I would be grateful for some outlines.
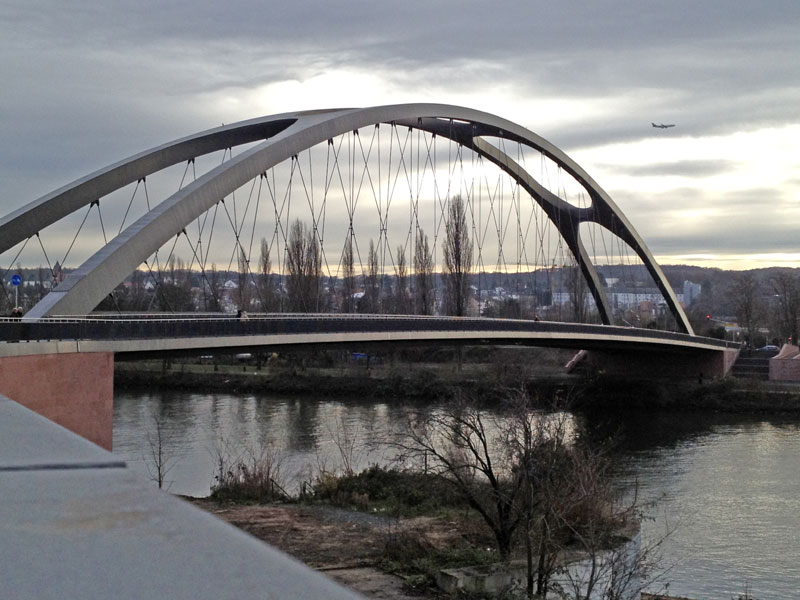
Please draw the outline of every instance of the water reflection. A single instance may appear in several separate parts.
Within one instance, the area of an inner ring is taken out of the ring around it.
[[[641,498],[653,502],[654,521],[645,522],[644,535],[657,540],[666,529],[676,528],[664,547],[664,564],[673,568],[668,576],[670,593],[686,597],[737,598],[747,584],[756,598],[796,598],[800,583],[800,423],[797,419],[698,413],[635,413],[612,415],[586,413],[576,418],[578,433],[595,445],[616,439],[615,453],[621,460],[618,485],[629,490],[636,487]],[[207,496],[215,469],[215,456],[222,448],[232,456],[272,444],[282,452],[284,475],[295,482],[308,478],[320,467],[341,468],[341,431],[357,441],[358,450],[351,455],[356,470],[389,459],[389,451],[367,444],[387,436],[407,419],[410,407],[373,399],[339,400],[274,396],[170,393],[118,393],[114,403],[114,450],[135,469],[147,477],[147,436],[157,418],[165,428],[165,450],[174,463],[167,477],[173,493]],[[426,412],[441,410],[435,402],[419,403],[410,408]]]
[[[287,446],[298,451],[310,451],[316,447],[318,440],[317,434],[320,425],[319,418],[319,403],[302,399],[293,398],[287,401],[287,411],[288,421],[286,425]]]
[[[147,433],[154,433],[157,419],[164,428],[165,452],[171,458],[172,468],[168,476],[171,493],[202,496],[209,494],[219,454],[232,460],[252,452],[258,453],[265,447],[277,448],[282,453],[283,473],[294,487],[321,468],[332,470],[340,469],[346,445],[350,447],[346,459],[354,461],[353,468],[359,469],[375,462],[385,462],[390,458],[385,450],[370,443],[382,438],[406,416],[403,407],[372,401],[338,401],[291,397],[234,396],[225,394],[123,393],[115,397],[114,451],[128,461],[134,469],[148,477],[147,460],[150,450]]]

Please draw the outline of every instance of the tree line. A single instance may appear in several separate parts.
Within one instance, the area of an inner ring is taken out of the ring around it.
[[[442,247],[441,297],[437,299],[436,270],[433,247],[427,233],[421,228],[416,231],[412,256],[408,257],[404,245],[397,246],[393,256],[394,276],[387,276],[381,270],[379,252],[374,240],[370,239],[365,261],[356,264],[357,246],[352,229],[347,232],[341,256],[339,277],[324,276],[323,257],[318,232],[299,219],[291,222],[280,262],[283,268],[277,273],[273,267],[273,254],[266,239],[261,238],[258,262],[252,266],[243,248],[239,246],[236,253],[237,271],[219,271],[216,264],[200,272],[194,271],[179,257],[171,256],[162,269],[149,271],[137,270],[98,306],[96,310],[115,311],[216,312],[234,309],[264,312],[298,312],[385,313],[431,315],[437,313],[463,317],[468,311],[470,275],[474,262],[473,243],[470,236],[466,204],[459,195],[449,201]],[[49,290],[47,269],[40,269],[41,281],[33,295],[25,298],[25,305],[29,306],[40,300]],[[3,309],[12,303],[7,294],[1,299]],[[30,295],[32,287],[25,288]]]
[[[706,277],[702,279],[702,293],[698,301],[688,308],[688,314],[697,333],[719,337],[726,336],[725,323],[733,319],[740,328],[739,340],[753,347],[759,347],[768,343],[780,344],[789,341],[796,344],[800,333],[800,271],[793,268],[771,268],[736,272],[725,272],[718,270],[710,270]]]

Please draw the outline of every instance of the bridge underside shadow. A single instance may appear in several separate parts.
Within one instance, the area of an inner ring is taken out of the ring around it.
[[[730,349],[698,351],[693,353],[679,353],[672,351],[651,351],[645,354],[640,351],[625,349],[611,349],[607,350],[593,350],[586,353],[585,361],[594,371],[620,378],[655,379],[665,379],[703,382],[728,375],[739,353],[738,349]]]

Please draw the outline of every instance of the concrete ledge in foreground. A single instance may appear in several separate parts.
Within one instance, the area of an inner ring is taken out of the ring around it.
[[[361,597],[266,544],[198,509],[157,489],[128,470],[114,455],[0,395],[0,583],[3,599],[120,599],[163,598],[195,600],[306,598],[352,599]]]

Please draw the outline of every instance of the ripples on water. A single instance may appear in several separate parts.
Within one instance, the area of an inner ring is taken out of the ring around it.
[[[664,531],[674,529],[663,545],[663,565],[671,568],[665,577],[671,594],[725,600],[736,598],[747,588],[759,599],[800,599],[800,421],[691,414],[618,417],[611,423],[592,416],[581,419],[590,435],[602,439],[619,429],[623,431],[621,484],[632,490],[636,485],[641,499],[654,502],[650,511],[655,520],[644,523],[644,535],[652,540],[663,537]],[[157,394],[117,393],[114,410],[114,451],[147,478],[147,433],[154,430],[154,419],[158,417],[165,433],[167,455],[174,459],[167,477],[171,493],[206,496],[212,484],[217,450],[226,445],[230,456],[271,442],[284,452],[283,476],[296,483],[305,479],[321,465],[334,469],[340,466],[335,433],[343,428],[364,442],[377,439],[406,417],[403,407],[375,400],[347,401],[170,392]],[[387,460],[384,450],[359,450],[355,468]]]
[[[628,419],[626,423],[627,436],[623,451],[629,460],[625,476],[628,484],[638,481],[640,496],[647,501],[654,501],[654,521],[645,524],[644,532],[653,539],[674,528],[663,548],[664,567],[674,566],[664,579],[671,582],[670,593],[698,598],[736,599],[748,588],[755,598],[800,599],[800,477],[800,432],[797,421],[696,414],[680,415],[671,414]]]

